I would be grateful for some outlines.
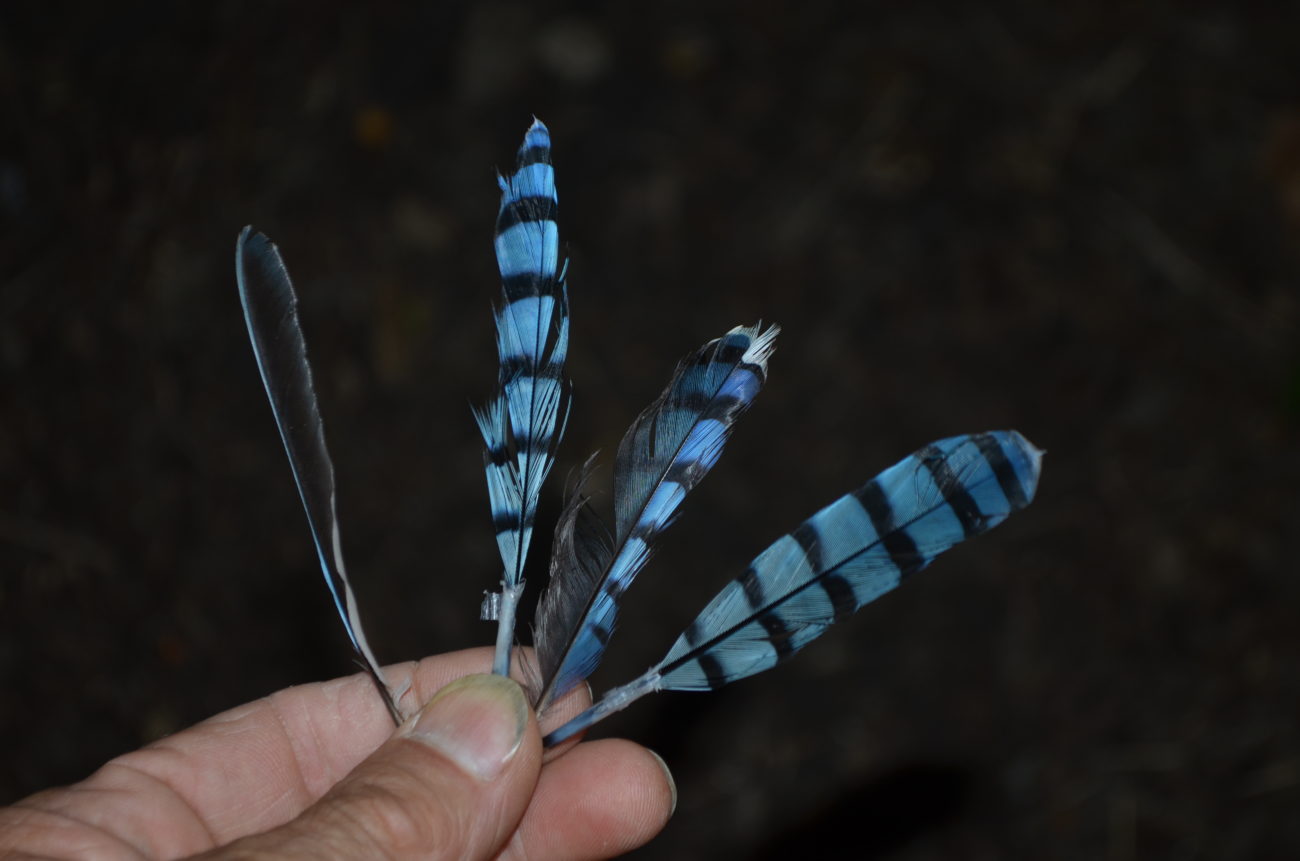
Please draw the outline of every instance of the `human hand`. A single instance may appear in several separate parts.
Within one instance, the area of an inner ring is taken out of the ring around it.
[[[662,760],[629,740],[602,740],[543,752],[537,720],[516,683],[496,676],[468,675],[490,665],[491,649],[473,649],[388,668],[388,679],[398,691],[409,678],[412,690],[405,696],[428,705],[396,731],[369,678],[363,675],[286,689],[112,760],[87,780],[66,788],[44,791],[0,810],[0,852],[55,858],[172,858],[205,853],[208,858],[486,858],[571,859],[611,857],[642,845],[663,829],[675,803],[675,789]],[[555,708],[568,714],[585,705],[586,689]]]

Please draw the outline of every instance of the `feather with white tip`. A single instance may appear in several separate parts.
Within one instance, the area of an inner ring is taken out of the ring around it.
[[[746,411],[766,380],[767,363],[779,328],[738,327],[693,352],[679,364],[666,390],[637,418],[623,438],[617,452],[614,479],[615,528],[612,542],[600,542],[593,518],[580,494],[570,501],[558,525],[550,583],[537,608],[534,643],[541,678],[536,703],[539,711],[591,674],[601,658],[614,629],[619,601],[649,558],[653,539],[671,523],[683,500],[716,463],[736,421]]]

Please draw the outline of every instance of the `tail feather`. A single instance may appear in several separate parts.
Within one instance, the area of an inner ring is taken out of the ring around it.
[[[502,281],[503,301],[495,313],[499,366],[499,395],[474,413],[485,444],[485,469],[496,539],[504,567],[500,601],[487,603],[496,610],[499,629],[493,671],[508,675],[516,606],[523,589],[523,572],[530,545],[541,488],[554,462],[554,452],[567,421],[568,390],[561,374],[568,347],[569,323],[564,268],[559,263],[556,211],[558,200],[550,158],[550,135],[544,124],[536,119],[525,135],[514,175],[499,178],[502,195],[494,244]]]

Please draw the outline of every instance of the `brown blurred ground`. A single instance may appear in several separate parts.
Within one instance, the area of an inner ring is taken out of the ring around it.
[[[597,447],[609,451],[685,351],[743,321],[784,325],[768,389],[636,588],[596,688],[625,681],[658,657],[706,598],[763,546],[813,510],[924,442],[958,432],[1015,426],[1050,453],[1036,506],[831,633],[788,666],[715,695],[659,695],[602,728],[656,746],[677,774],[682,800],[673,824],[640,858],[833,856],[909,858],[1282,858],[1300,854],[1300,634],[1295,536],[1300,532],[1300,255],[1300,10],[1288,4],[792,4],[398,3],[53,4],[14,0],[0,10],[0,802],[85,775],[107,757],[278,687],[349,672],[350,653],[328,602],[242,327],[231,269],[235,234],[250,221],[278,241],[297,281],[340,484],[344,540],[377,653],[392,661],[491,641],[476,604],[498,575],[469,404],[493,389],[493,166],[507,166],[533,112],[552,126],[571,271],[574,407],[558,477]],[[553,519],[563,481],[554,479],[542,515]]]

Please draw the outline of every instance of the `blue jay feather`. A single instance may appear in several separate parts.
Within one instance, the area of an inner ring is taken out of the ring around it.
[[[541,676],[537,705],[540,711],[589,675],[598,664],[613,633],[620,599],[649,559],[653,539],[669,525],[685,497],[715,465],[736,421],[748,408],[766,380],[767,361],[780,328],[738,327],[687,356],[679,365],[665,391],[634,422],[622,440],[617,453],[614,480],[615,531],[611,543],[599,536],[580,493],[571,501],[558,525],[550,584],[538,605],[535,644]]]
[[[567,291],[558,252],[557,196],[550,156],[550,135],[545,125],[536,119],[525,135],[513,176],[498,178],[502,193],[494,244],[502,282],[503,299],[495,314],[499,363],[498,395],[474,414],[485,443],[485,469],[492,519],[504,571],[499,599],[490,595],[482,615],[499,620],[494,672],[508,674],[514,635],[515,609],[524,587],[523,572],[531,540],[541,488],[553,465],[555,448],[563,432],[568,400],[562,370],[567,351],[569,327]]]
[[[710,690],[777,665],[820,635],[832,624],[898,586],[905,577],[928,566],[940,553],[967,539],[989,530],[1032,501],[1040,472],[1041,452],[1014,430],[953,437],[929,444],[817,513],[771,545],[713,599],[681,635],[660,663],[630,684],[612,690],[601,701],[546,737],[546,744],[558,743],[647,693],[662,690]]]
[[[325,439],[305,343],[297,313],[297,299],[286,268],[274,243],[248,226],[240,233],[236,248],[236,270],[239,293],[253,350],[301,499],[326,582],[350,640],[363,665],[376,684],[395,723],[403,719],[397,704],[402,693],[393,694],[365,637],[343,561],[336,508],[334,470]]]

